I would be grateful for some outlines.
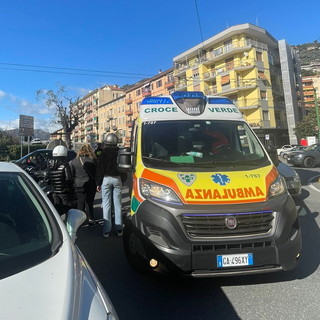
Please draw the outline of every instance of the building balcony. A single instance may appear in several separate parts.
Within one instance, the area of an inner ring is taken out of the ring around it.
[[[125,114],[125,115],[129,116],[133,115],[133,112],[131,108],[130,109],[126,109]]]
[[[217,88],[215,85],[214,87],[205,89],[204,91],[205,95],[217,95]]]
[[[223,95],[226,94],[231,94],[235,93],[239,91],[249,90],[257,88],[257,82],[254,80],[249,80],[247,81],[238,81],[235,86],[232,86],[231,84],[223,86],[222,89],[221,93],[220,91],[219,93]]]
[[[125,101],[126,104],[131,104],[132,103],[132,99],[130,98],[126,98]]]
[[[252,40],[245,40],[231,45],[227,45],[222,47],[220,47],[211,51],[206,54],[207,61],[203,62],[204,65],[212,64],[213,62],[232,56],[236,53],[243,52],[247,50],[249,50],[254,47],[259,49],[266,50],[267,50],[267,45],[258,41]]]
[[[215,78],[216,78],[217,74],[217,72],[215,71],[210,71],[212,72],[208,72],[204,73],[204,81],[210,81]]]
[[[151,89],[149,88],[142,88],[142,95],[143,97],[150,96],[151,96]]]
[[[133,121],[129,120],[127,120],[126,123],[127,127],[131,128],[133,125]]]
[[[187,89],[187,82],[185,81],[181,82],[178,82],[176,85],[176,89],[180,90]]]
[[[165,82],[165,86],[164,84],[165,88],[170,88],[174,87],[174,81],[172,80],[170,81]]]

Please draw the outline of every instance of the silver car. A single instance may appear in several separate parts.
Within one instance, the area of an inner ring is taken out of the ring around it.
[[[84,212],[74,209],[69,210],[65,225],[52,204],[34,180],[22,169],[13,163],[0,162],[0,280],[0,319],[29,320],[38,320],[103,319],[119,319],[106,293],[78,248],[74,244],[76,237],[76,231],[86,218]]]

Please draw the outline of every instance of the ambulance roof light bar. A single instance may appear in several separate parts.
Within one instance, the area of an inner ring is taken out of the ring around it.
[[[207,103],[207,99],[203,92],[197,91],[176,91],[171,94],[172,98],[183,112],[189,115],[195,116],[196,115],[201,115],[205,109],[206,103]]]

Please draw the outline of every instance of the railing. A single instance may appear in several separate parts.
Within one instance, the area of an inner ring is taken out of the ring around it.
[[[247,40],[241,41],[219,47],[208,52],[205,55],[197,56],[197,58],[192,60],[192,66],[189,61],[187,64],[184,60],[182,63],[177,62],[174,67],[175,75],[184,72],[187,68],[193,67],[202,63],[204,64],[208,64],[212,62],[212,60],[216,60],[221,58],[224,56],[232,54],[233,52],[242,51],[254,47],[263,50],[268,50],[268,46],[261,42],[249,39]]]

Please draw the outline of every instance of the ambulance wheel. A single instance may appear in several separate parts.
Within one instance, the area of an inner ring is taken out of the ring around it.
[[[138,246],[139,248],[143,248],[143,245],[141,240],[137,237],[133,231],[133,227],[131,222],[127,223],[126,222],[123,231],[123,242],[125,254],[129,263],[133,269],[137,271],[138,272],[146,274],[150,271],[146,260],[138,254],[137,250]]]

